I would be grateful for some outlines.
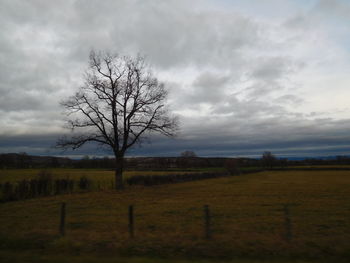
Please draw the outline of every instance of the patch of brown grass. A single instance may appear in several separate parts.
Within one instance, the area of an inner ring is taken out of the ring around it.
[[[291,172],[268,172],[177,184],[148,187],[130,187],[121,192],[106,191],[57,196],[0,204],[0,237],[4,243],[3,247],[16,248],[16,243],[25,245],[28,240],[37,240],[46,250],[64,253],[92,253],[165,256],[172,254],[176,255],[217,257],[281,257],[300,258],[349,257],[350,245],[350,172],[344,171],[295,171]],[[211,207],[213,240],[204,240],[203,204]],[[66,236],[62,238],[58,234],[60,202],[67,202],[67,215]],[[130,239],[128,235],[128,207],[131,203],[135,208],[135,239]],[[285,216],[283,208],[285,204],[289,206],[292,236],[290,243],[286,239]]]

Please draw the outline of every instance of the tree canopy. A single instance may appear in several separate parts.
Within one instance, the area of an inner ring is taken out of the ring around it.
[[[70,117],[68,125],[74,133],[70,136],[64,136],[56,144],[60,147],[76,149],[88,142],[95,142],[101,145],[109,147],[114,153],[116,160],[116,185],[122,185],[123,157],[128,149],[138,143],[149,133],[154,132],[169,136],[174,136],[177,130],[177,119],[170,114],[166,106],[167,92],[163,83],[160,83],[150,70],[143,57],[139,56],[135,57],[121,56],[91,51],[89,61],[89,67],[84,76],[84,85],[72,96],[61,103]]]

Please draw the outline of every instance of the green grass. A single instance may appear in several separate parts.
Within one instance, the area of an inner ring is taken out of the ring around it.
[[[62,262],[61,257],[67,258],[69,262],[112,262],[113,257],[122,262],[156,262],[155,258],[167,258],[174,255],[181,259],[177,261],[166,260],[158,262],[186,262],[186,258],[201,260],[207,258],[212,262],[228,262],[233,258],[233,262],[348,262],[350,258],[350,171],[275,171],[191,182],[178,184],[147,187],[129,187],[122,192],[106,191],[57,196],[0,204],[0,259],[13,258],[19,262]],[[203,204],[211,206],[213,240],[203,240]],[[66,237],[58,236],[59,208],[62,201],[67,202],[67,218]],[[128,232],[127,211],[129,203],[135,206],[135,239],[129,239]],[[286,228],[283,205],[289,204],[292,236],[291,243],[285,239]],[[130,255],[138,257],[129,260]]]

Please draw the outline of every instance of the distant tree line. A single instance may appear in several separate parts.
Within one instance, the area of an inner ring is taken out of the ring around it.
[[[310,158],[302,160],[289,160],[285,158],[279,158],[267,151],[262,154],[261,158],[256,159],[250,158],[214,158],[198,157],[192,152],[185,152],[178,157],[148,157],[124,158],[124,166],[126,169],[141,170],[155,170],[178,169],[204,168],[217,167],[225,167],[233,172],[240,168],[259,167],[264,169],[281,168],[285,168],[289,166],[331,165],[350,165],[350,156],[337,156],[333,158],[326,159]],[[0,154],[0,169],[11,169],[15,168],[19,169],[36,168],[73,168],[96,169],[114,169],[115,165],[115,158],[106,157],[93,157],[85,156],[79,160],[59,157],[45,156],[34,156],[23,153],[11,153],[7,154]]]
[[[68,167],[72,167],[74,161],[68,158],[57,157],[47,156],[35,156],[29,155],[24,152],[19,153],[12,153],[0,154],[0,169],[4,169],[15,168],[19,169],[34,168],[49,168]]]

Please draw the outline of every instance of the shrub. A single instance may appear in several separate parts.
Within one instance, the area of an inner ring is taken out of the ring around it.
[[[227,170],[230,175],[239,175],[240,173],[238,161],[235,159],[227,159],[225,162],[224,166],[226,170]]]
[[[7,182],[3,184],[2,189],[2,199],[5,203],[7,201],[11,201],[15,200],[13,185],[11,183]]]
[[[2,184],[0,188],[0,201],[3,202],[19,200],[34,198],[40,196],[48,196],[54,194],[72,193],[74,189],[74,181],[69,179],[59,179],[53,180],[50,172],[44,170],[39,172],[36,178],[29,180],[23,180],[13,184],[8,182]]]
[[[91,180],[88,179],[88,178],[84,176],[80,178],[78,185],[81,190],[86,190],[90,189],[91,184],[92,186]]]
[[[55,194],[57,195],[59,194],[72,193],[74,188],[74,181],[68,178],[66,179],[59,179],[55,180],[54,184]]]

